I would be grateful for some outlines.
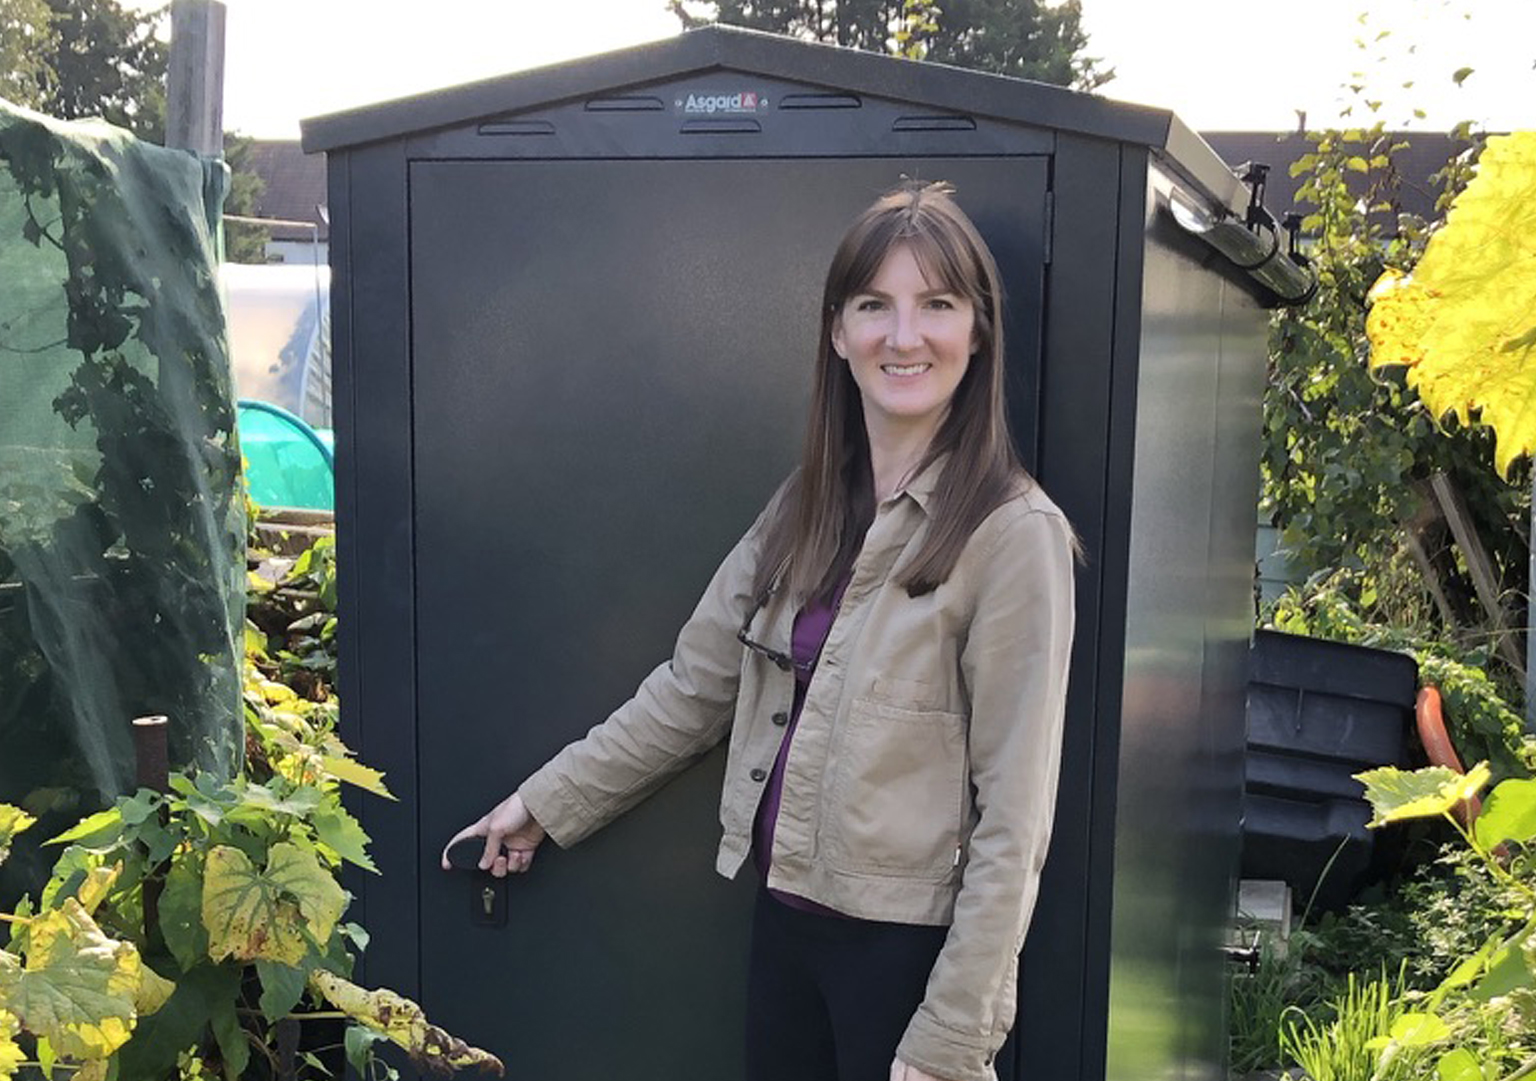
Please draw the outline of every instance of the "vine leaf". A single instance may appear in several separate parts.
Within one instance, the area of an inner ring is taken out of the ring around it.
[[[314,813],[312,821],[317,839],[343,859],[376,874],[377,869],[366,850],[369,839],[366,833],[354,817],[338,804],[331,806],[323,806]]]
[[[448,1075],[459,1069],[474,1067],[503,1077],[503,1063],[489,1052],[472,1046],[429,1023],[422,1008],[414,1002],[386,989],[367,990],[323,969],[316,969],[309,977],[310,987],[337,1008],[362,1024],[378,1032],[406,1051],[418,1066],[438,1074]]]
[[[61,1056],[84,1060],[106,1058],[129,1039],[136,1017],[134,999],[144,973],[137,951],[130,943],[108,939],[75,898],[69,898],[58,908],[31,919],[25,967],[8,953],[0,953],[0,996],[28,1030],[46,1039]]]
[[[1457,200],[1411,275],[1388,269],[1371,289],[1367,333],[1371,348],[1370,366],[1406,365],[1408,381],[1436,417],[1453,412],[1466,424],[1475,410],[1496,433],[1495,465],[1505,477],[1513,460],[1536,449],[1536,130],[1489,138],[1472,181]]]
[[[243,851],[227,846],[217,846],[207,854],[202,898],[202,918],[209,935],[209,955],[216,961],[232,956],[241,961],[264,960],[298,966],[309,953],[309,941],[321,946],[328,941],[346,904],[346,895],[328,871],[322,868],[315,854],[286,841],[272,846],[265,871],[257,871]]]
[[[10,845],[15,836],[29,827],[35,822],[34,818],[15,806],[0,803],[0,863],[4,862],[9,853]]]
[[[1373,809],[1373,818],[1367,825],[1372,828],[1414,818],[1437,817],[1449,814],[1459,804],[1475,796],[1490,779],[1491,769],[1484,761],[1464,775],[1445,767],[1429,767],[1408,772],[1394,767],[1383,767],[1353,775],[1366,786],[1365,794]]]
[[[0,1081],[8,1081],[27,1058],[15,1040],[20,1028],[19,1020],[12,1014],[0,1008]]]
[[[167,875],[159,905],[159,922],[167,947],[183,971],[191,971],[199,962],[208,958],[209,951],[208,934],[201,915],[203,880],[192,860],[174,860]]]
[[[1499,784],[1490,795],[1474,826],[1476,839],[1481,847],[1488,851],[1507,839],[1525,844],[1536,837],[1536,779],[1510,779]]]
[[[338,755],[323,755],[320,760],[322,767],[338,779],[390,800],[397,799],[384,784],[384,774],[352,759]]]

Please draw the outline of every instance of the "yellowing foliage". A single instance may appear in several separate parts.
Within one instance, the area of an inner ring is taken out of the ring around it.
[[[0,803],[0,862],[5,862],[12,839],[34,823],[35,819],[18,808],[8,804]]]
[[[1465,423],[1475,414],[1496,432],[1496,466],[1505,476],[1513,459],[1536,450],[1536,132],[1489,138],[1473,180],[1459,197],[1411,275],[1389,269],[1373,286],[1367,328],[1372,366],[1407,365],[1407,379],[1436,417],[1453,412]]]
[[[330,873],[321,867],[314,853],[285,842],[272,846],[266,871],[257,871],[243,852],[230,846],[217,846],[208,853],[202,900],[202,914],[209,936],[209,952],[212,959],[265,960],[298,966],[309,953],[305,935],[313,942],[326,943],[346,904],[345,894]]]
[[[335,1007],[369,1028],[382,1033],[392,1042],[406,1051],[418,1066],[433,1073],[448,1075],[459,1069],[473,1067],[502,1076],[505,1068],[497,1057],[462,1040],[429,1023],[422,1008],[414,1002],[386,989],[367,990],[325,970],[318,969],[310,974],[310,986]]]
[[[15,1036],[20,1032],[20,1025],[17,1017],[0,1008],[0,1081],[9,1081],[26,1057],[15,1040]]]

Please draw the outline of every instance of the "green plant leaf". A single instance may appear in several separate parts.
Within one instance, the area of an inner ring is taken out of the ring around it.
[[[296,899],[308,924],[308,929],[316,946],[322,946],[330,937],[347,904],[347,895],[336,881],[332,873],[321,865],[315,853],[292,844],[283,843],[273,846],[268,863],[268,876],[281,889]]]
[[[1456,1048],[1441,1056],[1436,1065],[1436,1081],[1484,1081],[1484,1073],[1475,1055],[1466,1048]]]
[[[8,804],[0,803],[0,863],[4,862],[9,853],[10,845],[15,836],[34,824],[35,819],[19,808]]]
[[[370,1049],[373,1044],[385,1038],[382,1033],[360,1025],[351,1025],[346,1029],[344,1037],[345,1054],[349,1064],[360,1076],[369,1077],[367,1068]]]
[[[259,1005],[267,1021],[274,1023],[292,1011],[302,997],[306,988],[307,974],[303,968],[266,961],[257,961],[255,965],[262,989]]]
[[[209,939],[202,915],[203,880],[196,863],[190,858],[175,860],[167,874],[159,905],[159,922],[167,947],[184,972],[189,971],[209,957]]]
[[[354,817],[339,805],[321,807],[312,815],[310,820],[319,841],[334,851],[343,859],[372,872],[378,872],[367,852],[368,836]]]
[[[249,1061],[250,1047],[239,1019],[234,999],[223,999],[214,1004],[210,1020],[211,1027],[222,1058],[226,1081],[239,1081]]]
[[[1409,819],[1447,815],[1460,803],[1475,796],[1492,775],[1487,763],[1480,763],[1464,775],[1445,767],[1428,767],[1408,772],[1394,767],[1383,767],[1353,775],[1367,787],[1365,795],[1373,808],[1372,828]]]
[[[1486,974],[1471,992],[1475,999],[1485,1002],[1506,995],[1519,988],[1528,988],[1533,986],[1532,974],[1523,945],[1530,937],[1531,927],[1514,936],[1491,956]]]
[[[1421,1047],[1446,1040],[1451,1037],[1451,1028],[1442,1020],[1433,1014],[1418,1012],[1404,1013],[1391,1025],[1390,1036],[1392,1041],[1407,1047]]]
[[[1490,794],[1474,826],[1474,833],[1478,843],[1484,850],[1491,850],[1502,842],[1509,840],[1525,843],[1536,837],[1536,779],[1509,779],[1497,785]]]
[[[85,847],[94,847],[113,842],[121,833],[123,823],[120,808],[115,807],[90,815],[65,832],[46,842],[51,845],[77,843]]]
[[[183,975],[169,1001],[156,1013],[140,1020],[132,1039],[118,1052],[121,1063],[120,1077],[145,1079],[175,1077],[178,1052],[205,1039],[215,1003],[236,1002],[241,990],[241,969],[231,965],[215,965],[206,962]]]

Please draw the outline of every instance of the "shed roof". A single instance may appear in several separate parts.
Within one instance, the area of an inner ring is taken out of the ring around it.
[[[932,107],[1146,146],[1170,162],[1213,197],[1232,207],[1246,206],[1246,192],[1214,152],[1170,111],[1122,102],[1041,83],[854,50],[729,26],[713,25],[660,41],[308,119],[302,122],[302,142],[305,152],[334,151],[501,116],[555,103],[715,70],[727,70],[803,82],[847,92],[923,103]]]

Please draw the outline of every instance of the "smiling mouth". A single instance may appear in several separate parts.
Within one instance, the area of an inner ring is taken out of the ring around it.
[[[901,377],[918,375],[930,369],[932,365],[926,361],[908,365],[886,364],[881,365],[881,369],[885,374]]]

